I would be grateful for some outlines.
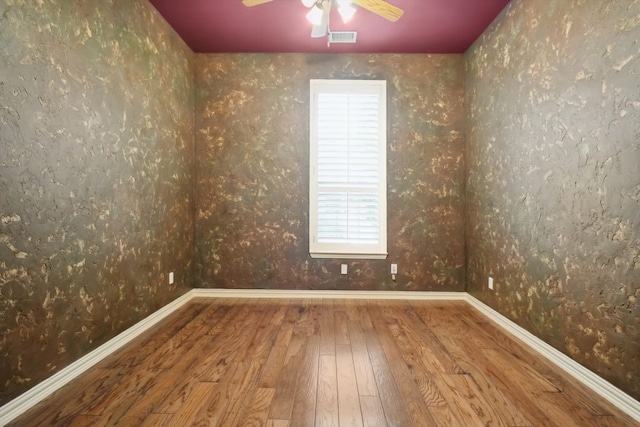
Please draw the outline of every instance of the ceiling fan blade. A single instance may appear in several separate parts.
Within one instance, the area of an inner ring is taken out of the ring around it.
[[[266,3],[273,1],[274,0],[242,0],[242,2],[245,6],[250,7],[256,6],[261,4]]]
[[[312,31],[311,36],[313,38],[319,38],[327,36],[328,32],[330,11],[331,7],[331,2],[328,0],[324,0],[322,4],[323,13],[321,23],[312,27]]]
[[[403,10],[383,0],[353,0],[354,4],[368,10],[373,13],[378,15],[392,22],[396,22],[401,18],[404,13]]]

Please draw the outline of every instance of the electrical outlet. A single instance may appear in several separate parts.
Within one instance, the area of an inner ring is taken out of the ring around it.
[[[391,264],[391,274],[397,274],[397,264]]]
[[[488,278],[488,286],[489,290],[494,290],[494,282],[492,277],[490,275]]]
[[[341,264],[341,273],[342,275],[346,275],[348,270],[347,264]]]
[[[171,272],[169,274],[169,285],[174,284],[174,274],[175,273]]]

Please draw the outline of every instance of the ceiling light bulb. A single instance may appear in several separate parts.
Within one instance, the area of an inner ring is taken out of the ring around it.
[[[310,8],[315,5],[316,1],[317,0],[301,0],[304,6],[308,8]]]
[[[346,23],[350,21],[353,17],[356,11],[356,10],[353,6],[349,5],[345,6],[339,6],[338,11],[344,23]]]
[[[306,15],[307,20],[311,23],[316,26],[321,25],[322,21],[323,14],[323,10],[317,6],[313,6],[313,7]]]

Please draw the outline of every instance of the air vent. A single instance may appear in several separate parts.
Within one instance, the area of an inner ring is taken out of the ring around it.
[[[335,32],[329,32],[329,43],[356,43],[357,36],[357,32],[353,31],[339,31]]]

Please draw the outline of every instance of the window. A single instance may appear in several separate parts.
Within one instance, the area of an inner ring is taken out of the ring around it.
[[[345,258],[382,259],[387,257],[386,236],[386,81],[339,80],[310,80],[310,255],[315,258]]]

